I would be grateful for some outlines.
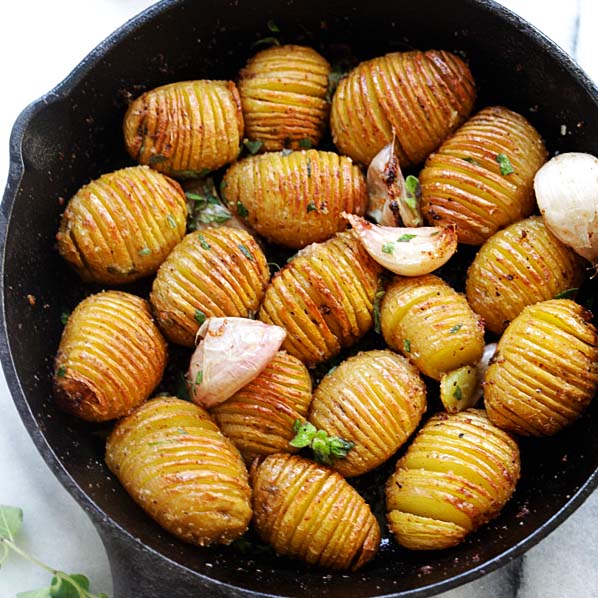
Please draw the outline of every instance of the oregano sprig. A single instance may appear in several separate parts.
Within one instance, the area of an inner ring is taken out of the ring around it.
[[[293,429],[295,436],[290,442],[291,446],[298,448],[310,447],[313,452],[315,460],[322,464],[329,465],[335,460],[345,458],[350,450],[354,447],[354,443],[338,437],[330,436],[323,430],[319,430],[311,423],[298,419],[294,421]]]

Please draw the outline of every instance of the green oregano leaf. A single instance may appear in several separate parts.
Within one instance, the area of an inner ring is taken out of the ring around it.
[[[394,252],[394,243],[392,242],[387,242],[382,245],[382,252],[388,254],[393,254]]]
[[[243,142],[244,146],[246,147],[250,154],[255,155],[262,148],[263,144],[264,143],[260,140],[254,140],[244,139]]]
[[[406,234],[408,233],[401,235],[397,240],[397,242],[408,242],[417,236],[418,235],[412,234]]]
[[[496,155],[496,160],[499,165],[501,175],[505,176],[514,173],[514,170],[508,157],[508,156],[502,153]]]
[[[201,370],[199,370],[195,378],[194,383],[195,385],[199,385],[202,383],[203,379],[203,371]]]
[[[251,261],[255,261],[254,260],[253,256],[249,250],[245,245],[240,243],[238,246],[240,250],[247,259]]]
[[[202,311],[198,309],[196,309],[194,315],[195,320],[201,325],[204,323],[207,318],[206,314]]]
[[[294,421],[293,430],[295,433],[295,437],[288,443],[295,448],[303,448],[310,445],[315,435],[316,431],[315,426],[307,421],[303,422],[299,419]]]
[[[404,339],[403,344],[403,348],[406,353],[410,353],[411,351],[411,343],[409,339]]]
[[[462,399],[462,392],[461,388],[457,383],[455,386],[455,390],[454,390],[453,395],[457,401]]]
[[[0,539],[7,539],[13,541],[14,537],[22,526],[23,518],[23,512],[21,508],[5,505],[0,505]]]
[[[570,288],[568,289],[563,291],[554,296],[554,299],[569,299],[575,297],[577,293],[579,290],[579,288]]]
[[[249,214],[249,212],[247,209],[241,201],[237,201],[236,206],[236,210],[239,216],[246,218]]]
[[[210,250],[211,248],[210,244],[207,241],[204,236],[200,233],[198,233],[198,235],[200,242],[200,246],[205,250]]]

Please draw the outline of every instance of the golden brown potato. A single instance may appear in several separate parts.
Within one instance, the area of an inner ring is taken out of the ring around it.
[[[262,142],[262,149],[272,151],[288,148],[297,149],[317,146],[324,132],[329,109],[326,97],[329,82],[330,64],[312,48],[295,45],[284,45],[269,48],[261,51],[251,58],[241,71],[238,84],[245,123],[245,136],[251,140]]]
[[[272,545],[278,553],[302,559],[310,564],[338,570],[357,570],[374,556],[378,549],[380,538],[380,530],[377,522],[364,500],[337,472],[295,455],[278,454],[267,457],[252,473],[254,525],[261,538]]]
[[[484,384],[485,405],[492,422],[503,429],[524,435],[543,436],[554,434],[577,419],[589,404],[598,387],[598,338],[595,327],[590,323],[591,313],[571,300],[560,299],[541,302],[527,307],[509,325],[498,344],[497,351],[486,373]]]
[[[218,227],[188,234],[175,248],[161,266],[153,284],[150,301],[161,329],[170,341],[189,347],[195,346],[195,337],[200,325],[209,317],[249,317],[256,312],[266,289],[270,274],[265,256],[251,235],[242,230],[228,227]]]
[[[293,426],[296,419],[305,420],[312,398],[312,385],[309,373],[301,361],[281,350],[261,374],[226,401],[210,410],[221,430],[237,447],[246,461],[250,463],[255,458],[279,452],[297,453],[297,449],[289,445],[294,436]]]
[[[287,154],[281,152],[249,157],[231,166],[226,173],[222,185],[222,193],[231,211],[245,220],[251,228],[272,242],[292,248],[301,248],[313,242],[321,242],[347,227],[347,221],[341,216],[342,212],[365,214],[368,200],[365,180],[359,168],[352,163],[350,159],[331,152],[309,150]]]
[[[204,175],[235,160],[239,154],[244,128],[240,98],[235,84],[230,81],[195,80],[173,83],[150,90],[134,100],[128,109],[123,122],[123,131],[127,149],[132,158],[143,164],[177,178],[193,178]]]
[[[438,380],[446,373],[465,365],[476,364],[481,358],[484,348],[484,333],[482,321],[470,308],[464,296],[455,291],[441,279],[433,274],[424,276],[408,278],[396,278],[388,288],[381,304],[381,327],[384,338],[389,347],[403,354],[424,374]]]
[[[547,159],[547,151],[539,134],[524,117],[503,107],[496,106],[483,109],[468,121],[429,158],[420,174],[422,193],[422,210],[429,223],[436,225],[456,224],[459,242],[479,246],[499,229],[528,216],[534,211],[535,203],[533,187],[534,174]]]
[[[233,444],[225,438],[207,413],[194,404],[171,397],[150,400],[116,425],[107,442],[106,451],[106,463],[135,501],[165,529],[183,541],[202,546],[218,543],[229,544],[246,532],[251,518],[251,491],[248,481],[248,474],[242,459]]]
[[[352,232],[343,232],[324,243],[310,245],[302,250],[280,271],[275,274],[265,294],[259,313],[259,319],[266,323],[283,327],[288,332],[282,348],[300,359],[309,367],[325,361],[356,342],[370,329],[373,323],[373,307],[380,267],[370,257]]]
[[[59,252],[85,281],[109,284],[120,284],[130,282],[154,273],[175,245],[181,240],[185,233],[187,210],[185,195],[178,183],[146,167],[138,166],[123,169],[104,175],[81,188],[69,202],[61,220],[57,238]]]
[[[415,430],[426,408],[426,388],[416,369],[404,358],[388,350],[362,352],[344,362],[323,378],[315,392],[308,420],[318,428],[325,430],[329,436],[336,436],[355,444],[344,459],[334,460],[331,467],[346,477],[361,475],[377,467],[390,458]]]
[[[386,495],[389,526],[399,544],[412,550],[433,550],[453,547],[462,541],[466,535],[496,516],[511,496],[520,474],[520,459],[517,444],[509,435],[493,425],[482,410],[469,409],[453,415],[441,413],[431,418],[419,432],[404,456],[398,462],[395,471],[387,482]]]
[[[367,166],[374,156],[393,139],[393,130],[397,141],[397,156],[402,169],[422,162],[470,115],[475,99],[475,86],[470,70],[460,57],[445,51],[430,50],[425,52],[417,51],[391,53],[359,64],[348,76],[340,81],[332,101],[331,126],[334,142],[341,152]]]
[[[55,362],[54,385],[54,395],[60,408],[85,420],[99,422],[124,416],[148,398],[161,379],[166,365],[167,355],[167,345],[153,321],[148,303],[137,296],[117,291],[108,291],[87,297],[75,309],[70,316],[63,332]]]
[[[528,305],[553,298],[566,290],[579,287],[584,277],[583,261],[570,249],[560,242],[548,229],[540,217],[532,217],[514,224],[492,236],[482,247],[476,256],[467,273],[466,296],[473,310],[483,318],[486,328],[500,335],[509,323]]]

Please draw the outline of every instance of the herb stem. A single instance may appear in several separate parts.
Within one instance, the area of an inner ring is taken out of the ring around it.
[[[61,572],[54,569],[35,558],[24,551],[20,548],[12,541],[7,538],[2,538],[0,541],[5,547],[7,550],[9,549],[16,553],[23,558],[31,562],[41,568],[54,575],[60,574]]]

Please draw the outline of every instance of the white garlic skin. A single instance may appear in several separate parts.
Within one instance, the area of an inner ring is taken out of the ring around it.
[[[538,206],[548,228],[563,243],[591,262],[595,268],[598,264],[598,159],[590,154],[573,152],[561,154],[551,159],[539,169],[535,176],[534,185]]]

